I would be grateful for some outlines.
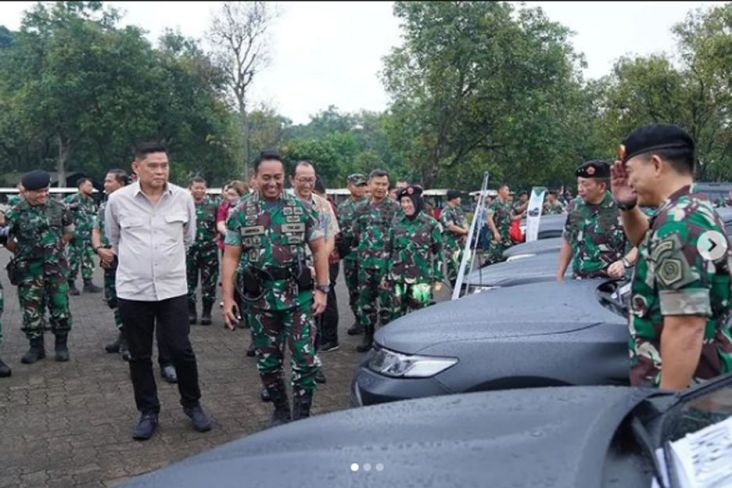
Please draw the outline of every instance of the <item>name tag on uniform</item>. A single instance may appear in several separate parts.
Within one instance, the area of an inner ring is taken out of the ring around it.
[[[282,227],[282,231],[286,233],[303,232],[305,231],[305,224],[301,222],[299,223],[294,223],[282,224],[281,229]]]
[[[300,217],[291,215],[289,215],[286,217],[286,221],[289,223],[295,223],[300,222]]]
[[[247,236],[251,236],[260,235],[264,233],[264,226],[258,225],[260,226],[256,226],[246,227],[241,228],[240,235],[245,237]]]

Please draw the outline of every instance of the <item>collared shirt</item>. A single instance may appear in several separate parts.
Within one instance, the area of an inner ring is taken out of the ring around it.
[[[105,230],[110,243],[120,262],[116,274],[116,292],[121,299],[142,301],[159,301],[187,294],[186,265],[186,251],[196,237],[196,217],[193,199],[187,190],[169,183],[157,204],[152,204],[140,187],[138,181],[111,194],[106,207],[105,218]]]

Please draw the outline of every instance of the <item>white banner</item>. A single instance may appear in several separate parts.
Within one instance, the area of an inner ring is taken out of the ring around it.
[[[546,187],[533,187],[531,193],[527,211],[527,215],[525,237],[525,241],[528,242],[534,241],[538,239],[538,235],[540,219],[543,209],[544,198],[546,191]]]

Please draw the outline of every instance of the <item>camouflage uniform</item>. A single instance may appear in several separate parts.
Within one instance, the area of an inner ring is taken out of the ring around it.
[[[564,207],[559,201],[555,201],[552,205],[547,202],[543,205],[543,210],[542,215],[558,215],[564,213]]]
[[[43,304],[45,295],[50,315],[50,324],[55,335],[67,334],[72,324],[68,298],[68,286],[67,279],[69,268],[65,253],[63,235],[67,232],[73,232],[74,227],[70,210],[62,203],[49,198],[44,205],[32,206],[25,200],[8,211],[6,218],[10,234],[17,240],[16,268],[19,281],[18,294],[23,314],[23,325],[22,329],[30,340],[42,338],[43,330]]]
[[[360,318],[361,312],[358,305],[358,295],[357,254],[353,248],[342,260],[345,280],[349,294],[349,304],[358,324],[363,322]],[[367,200],[364,198],[356,200],[352,198],[348,198],[337,207],[337,217],[339,226],[342,234],[342,238],[349,247],[352,247],[353,240],[352,227],[353,218],[357,205]]]
[[[116,278],[117,260],[115,255],[112,268],[104,268],[104,297],[109,307],[113,310],[115,326],[117,330],[121,330],[122,322],[117,305],[117,297],[115,283]],[[106,236],[104,223],[106,204],[106,200],[101,203],[96,217],[94,223],[94,227],[99,231],[100,235],[101,246],[110,250],[111,246]]]
[[[70,242],[68,248],[69,266],[69,281],[73,283],[79,271],[79,267],[81,263],[81,272],[84,283],[92,279],[94,268],[94,253],[91,243],[91,233],[97,213],[97,209],[94,200],[90,197],[81,196],[80,192],[65,198],[64,201],[70,208],[75,228],[74,236]]]
[[[662,371],[660,344],[664,315],[691,315],[707,317],[700,360],[693,378],[696,382],[732,371],[732,338],[727,323],[730,313],[730,264],[732,253],[723,224],[704,195],[691,193],[688,185],[670,196],[650,222],[650,226],[639,248],[639,257],[631,287],[631,313],[629,324],[631,337],[629,343],[631,363],[631,381],[632,385],[659,386]],[[712,260],[713,256],[704,257],[697,248],[700,237],[713,234],[727,243],[727,249],[718,259]]]
[[[404,315],[411,311],[428,306],[432,298],[432,287],[434,283],[443,279],[443,240],[440,223],[421,211],[413,220],[402,215],[397,218],[389,230],[385,250],[389,255],[387,277],[393,288],[393,301],[392,320]]]
[[[196,300],[196,292],[200,270],[202,297],[202,302],[204,309],[210,309],[215,300],[219,269],[218,248],[216,242],[217,233],[216,226],[216,213],[220,203],[206,195],[201,203],[195,203],[197,231],[195,240],[190,247],[187,254],[187,262],[188,302],[190,306],[195,306]]]
[[[563,237],[572,248],[572,261],[573,277],[578,278],[589,278],[607,276],[606,269],[614,262],[623,258],[627,247],[627,241],[621,223],[619,210],[610,192],[606,192],[602,201],[598,205],[589,204],[579,197],[570,205],[571,209],[566,219]]]
[[[19,195],[11,195],[7,200],[7,206],[12,207],[20,203],[24,199]]]
[[[289,345],[292,370],[291,381],[296,394],[312,393],[315,388],[314,378],[316,371],[314,341],[315,325],[311,309],[313,298],[312,289],[300,289],[297,280],[300,272],[309,272],[305,264],[305,248],[308,242],[322,237],[317,215],[296,198],[283,193],[276,202],[268,202],[256,195],[242,199],[227,221],[226,245],[241,246],[243,260],[246,264],[246,270],[253,275],[260,289],[256,296],[252,296],[245,279],[244,288],[247,307],[251,312],[249,322],[253,330],[256,347],[258,372],[265,387],[275,389],[280,382],[285,341]]]
[[[450,283],[456,283],[458,272],[462,257],[465,240],[463,235],[459,235],[454,233],[448,229],[448,225],[454,225],[462,228],[466,228],[466,218],[461,206],[451,207],[448,204],[442,211],[440,217],[440,221],[444,235],[444,245],[445,259],[447,263],[447,276]]]
[[[493,264],[504,260],[503,253],[511,244],[511,240],[509,231],[512,221],[513,212],[511,203],[507,201],[502,201],[497,197],[488,208],[488,212],[492,215],[495,226],[501,237],[500,242],[495,240],[491,231],[491,240],[486,259],[486,264]]]
[[[361,203],[357,206],[353,216],[352,231],[353,239],[358,265],[358,279],[360,319],[366,333],[367,338],[372,337],[377,323],[377,299],[380,306],[379,314],[382,326],[389,322],[392,314],[392,305],[390,292],[379,287],[386,274],[388,263],[388,254],[385,249],[388,232],[393,222],[395,216],[401,208],[395,200],[388,197],[379,202],[368,200]]]

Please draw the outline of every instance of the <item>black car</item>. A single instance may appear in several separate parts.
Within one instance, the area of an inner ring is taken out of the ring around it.
[[[562,238],[560,237],[556,237],[554,238],[548,238],[540,239],[530,242],[521,243],[510,247],[504,251],[503,256],[504,258],[509,259],[519,256],[530,256],[553,252],[558,252],[561,246]]]
[[[538,239],[543,239],[561,237],[566,219],[566,214],[561,214],[557,215],[549,215],[541,216],[540,219],[538,234]],[[526,220],[523,219],[520,226],[523,234],[526,230]]]
[[[639,388],[609,386],[531,389],[469,394],[420,399],[330,413],[273,428],[224,445],[136,479],[122,486],[130,488],[214,486],[220,488],[247,486],[310,488],[364,486],[375,487],[430,486],[532,488],[536,487],[587,488],[599,487],[648,488],[658,478],[665,486],[678,486],[676,455],[680,443],[667,444],[704,429],[705,455],[693,460],[699,473],[711,473],[715,462],[725,468],[729,483],[729,457],[725,457],[724,435],[717,444],[709,433],[732,414],[732,377],[726,376],[678,394]],[[667,478],[677,482],[673,485],[666,485]],[[715,486],[730,486],[719,480]]]
[[[620,282],[595,279],[537,283],[496,289],[437,304],[401,317],[375,332],[374,346],[357,369],[352,384],[352,405],[365,405],[418,397],[509,388],[562,385],[623,385],[628,383],[629,363],[627,346],[628,334],[625,302]]]
[[[542,282],[554,281],[559,257],[558,248],[535,254],[515,255],[507,261],[476,269],[467,275],[464,281],[468,293],[490,290],[495,288]],[[571,278],[571,270],[569,266],[564,277]]]

